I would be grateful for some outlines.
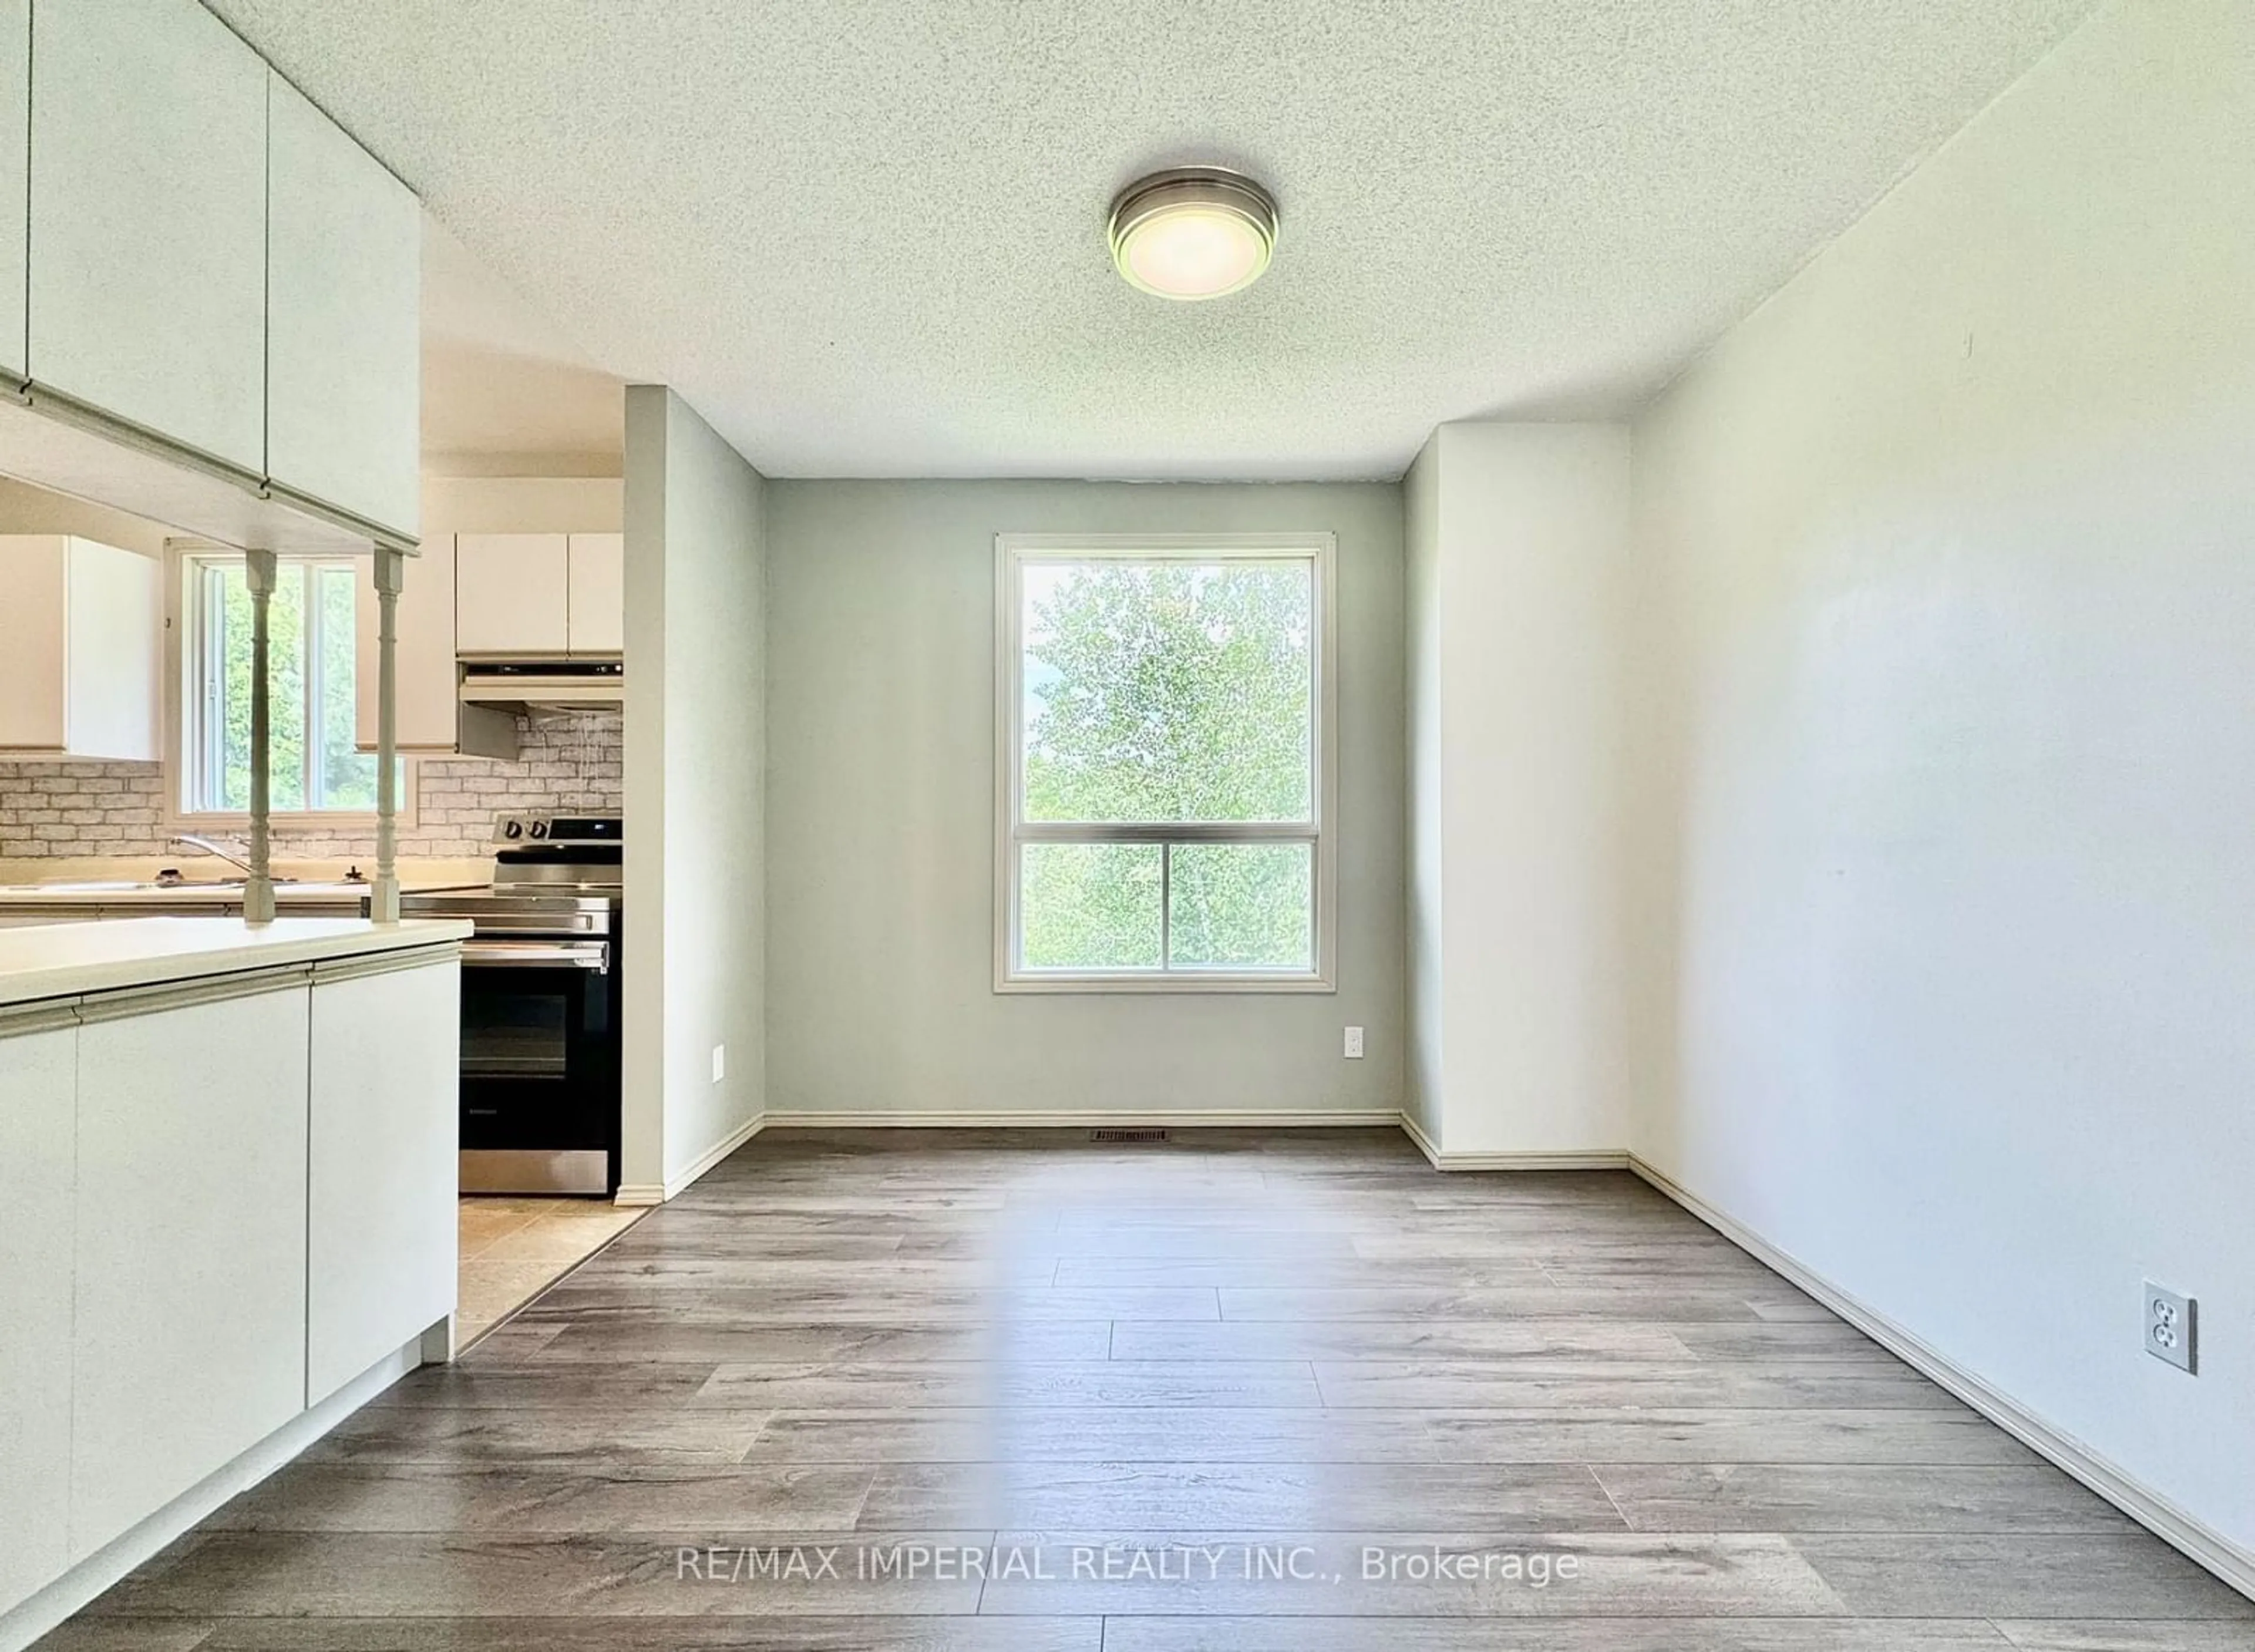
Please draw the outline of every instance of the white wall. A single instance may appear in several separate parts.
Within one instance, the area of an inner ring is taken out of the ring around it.
[[[1467,424],[1442,425],[1409,476],[1413,1021],[1419,1032],[1414,1094],[1420,1121],[1444,1154],[1620,1153],[1629,1135],[1625,1014],[1627,965],[1620,893],[1622,671],[1629,533],[1629,438],[1625,425]]]
[[[2255,1551],[2255,13],[2243,0],[2134,0],[2104,9],[1713,350],[1638,425],[1643,831],[1633,854],[1640,924],[1655,941],[1640,1008],[1641,1151],[1681,1183],[2250,1551]],[[2140,1352],[2142,1276],[2201,1297],[2205,1370],[2188,1379]]]
[[[425,475],[421,491],[425,539],[461,532],[618,532],[623,526],[623,482],[616,475],[466,476]]]
[[[761,477],[678,396],[662,386],[632,386],[626,394],[626,767],[625,1113],[622,1198],[647,1198],[681,1181],[763,1111],[765,1061],[765,686],[767,556]],[[712,1079],[712,1050],[726,1045],[726,1078]]]
[[[1393,485],[1223,486],[1090,483],[775,482],[768,489],[771,570],[770,1106],[777,1110],[975,1113],[1222,1110],[1394,1110],[1402,1089],[1402,700],[1401,492]],[[998,995],[993,991],[994,537],[1000,531],[1237,531],[1331,530],[1338,544],[1338,992],[1311,995]],[[1366,1027],[1366,1058],[1342,1059],[1344,1025]]]

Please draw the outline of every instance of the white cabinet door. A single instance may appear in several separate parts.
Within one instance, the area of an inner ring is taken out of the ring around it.
[[[315,984],[313,988],[306,1369],[308,1404],[315,1404],[454,1310],[457,1280],[460,969],[452,961]]]
[[[562,655],[569,647],[568,539],[564,533],[474,533],[455,537],[456,649],[462,655]]]
[[[458,745],[454,540],[442,534],[424,541],[418,556],[407,559],[396,612],[397,731],[400,749],[411,752],[452,752]],[[370,559],[363,559],[357,575],[355,671],[355,742],[362,750],[374,750],[376,742],[379,618]]]
[[[61,536],[0,536],[0,752],[116,761],[156,761],[160,756],[160,661],[163,649],[161,565],[154,559],[93,541]]]
[[[33,380],[257,475],[264,472],[267,66],[197,0],[69,0],[35,8],[31,146],[28,369]]]
[[[116,760],[156,761],[162,756],[159,664],[163,646],[162,565],[158,559],[89,540],[73,538],[68,545],[67,727],[65,749],[71,755]]]
[[[0,377],[19,384],[25,379],[28,240],[31,0],[0,0]]]
[[[568,649],[572,654],[617,654],[623,649],[623,535],[616,533],[572,534],[568,538]]]
[[[419,517],[419,207],[411,193],[292,87],[276,75],[270,81],[268,260],[267,475],[291,489],[411,537]]]
[[[67,736],[67,706],[69,565],[67,538],[60,536],[10,536],[0,538],[0,751],[60,754]]]
[[[65,1569],[69,1469],[74,1099],[77,1029],[67,1028],[0,1037],[0,1613]]]
[[[305,1407],[308,988],[301,987],[88,1023],[79,1030],[76,1227],[69,1557],[76,1563],[288,1422]]]

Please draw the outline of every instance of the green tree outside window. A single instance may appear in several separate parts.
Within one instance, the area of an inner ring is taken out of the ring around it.
[[[1314,565],[1305,558],[1280,559],[1029,561],[1022,570],[1020,621],[1023,818],[1027,822],[1129,825],[1314,822],[1315,776]],[[1314,843],[1303,842],[1026,842],[1019,847],[1019,960],[1029,971],[1177,970],[1304,971],[1313,967]]]

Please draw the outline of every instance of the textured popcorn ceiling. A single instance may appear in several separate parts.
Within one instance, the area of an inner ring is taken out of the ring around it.
[[[762,468],[778,475],[1391,476],[1437,422],[1458,417],[1598,413],[1633,405],[2019,74],[2090,10],[2089,0],[211,0],[215,9],[416,187],[441,221],[614,375],[671,383]],[[1247,293],[1206,306],[1173,306],[1135,293],[1110,271],[1102,222],[1115,188],[1149,168],[1198,158],[1240,165],[1276,192],[1284,221],[1275,266]]]

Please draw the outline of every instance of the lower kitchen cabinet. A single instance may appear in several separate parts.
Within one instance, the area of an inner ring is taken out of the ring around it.
[[[0,1488],[9,1488],[0,1498],[0,1612],[32,1592],[66,1566],[71,1402],[72,1248],[74,1146],[73,1142],[78,1029],[65,1027],[0,1038]]]
[[[457,1288],[457,1060],[447,1041],[399,1037],[400,1029],[448,1024],[460,1014],[460,968],[430,966],[316,981],[312,1006],[307,1316],[305,1402],[316,1405],[402,1344],[404,1337],[450,1314]]]
[[[332,1421],[373,1392],[355,1381],[409,1368],[455,1303],[459,968],[457,948],[443,940],[42,999],[0,1000],[0,1646],[14,1646],[25,1601],[85,1564],[143,1560],[208,1508],[213,1478],[280,1450],[276,1438],[326,1402]]]
[[[79,1030],[74,1325],[71,1346],[70,1561],[85,1557],[292,1420],[305,1408],[309,989],[299,987],[89,1022]]]

